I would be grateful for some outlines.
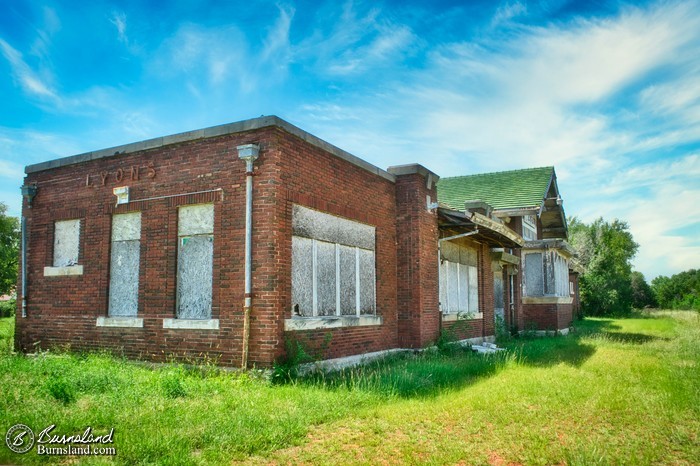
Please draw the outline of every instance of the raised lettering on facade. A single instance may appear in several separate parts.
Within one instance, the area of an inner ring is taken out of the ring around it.
[[[103,171],[97,174],[87,174],[85,180],[85,186],[88,187],[93,188],[97,186],[105,186],[111,183],[120,183],[124,181],[138,181],[142,175],[149,179],[154,179],[156,175],[156,170],[153,162],[141,166],[135,165],[131,166],[126,169],[122,168],[121,167],[113,171]]]

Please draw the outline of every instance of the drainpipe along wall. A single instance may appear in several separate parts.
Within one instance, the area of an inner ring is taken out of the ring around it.
[[[243,339],[241,368],[246,369],[248,364],[248,354],[250,331],[250,316],[252,309],[252,220],[253,194],[253,163],[258,158],[259,150],[259,146],[252,144],[237,146],[239,158],[246,162],[246,207],[245,246],[245,277]]]
[[[26,297],[27,293],[27,235],[28,237],[27,228],[27,221],[25,216],[21,216],[21,292],[22,296],[21,309],[21,317],[24,318],[27,316],[27,301]]]

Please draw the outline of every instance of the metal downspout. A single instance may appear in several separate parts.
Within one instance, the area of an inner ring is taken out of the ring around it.
[[[246,203],[245,250],[245,265],[244,304],[243,341],[241,367],[246,370],[248,363],[248,357],[250,330],[250,316],[252,308],[252,220],[253,194],[253,163],[258,158],[259,146],[252,144],[237,146],[239,158],[246,162]]]
[[[26,217],[22,215],[21,220],[21,292],[22,296],[21,309],[21,318],[27,318],[27,302],[26,298],[27,292],[27,236]]]

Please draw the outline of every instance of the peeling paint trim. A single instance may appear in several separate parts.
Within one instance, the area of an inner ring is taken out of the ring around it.
[[[184,329],[219,330],[219,319],[205,319],[201,320],[191,319],[174,319],[170,318],[168,319],[163,319],[163,328],[168,329]]]
[[[47,277],[68,276],[72,276],[83,275],[83,265],[75,265],[74,266],[56,267],[44,267],[44,276]]]
[[[285,320],[285,331],[292,331],[346,327],[361,326],[365,326],[382,325],[384,319],[380,316],[375,316],[366,315],[362,316],[339,316],[317,317],[307,318],[309,317],[297,317]]]
[[[98,317],[96,323],[96,327],[113,327],[136,328],[143,328],[143,318],[125,317]]]

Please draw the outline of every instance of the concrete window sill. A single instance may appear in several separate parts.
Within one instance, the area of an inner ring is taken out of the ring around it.
[[[143,328],[143,318],[125,317],[97,317],[96,327],[109,327],[132,328]]]
[[[83,265],[75,265],[74,266],[58,267],[44,267],[44,277],[69,276],[74,276],[83,275]]]
[[[483,312],[479,312],[477,313],[463,314],[453,313],[443,314],[442,318],[443,322],[449,322],[461,320],[474,320],[483,319]]]
[[[285,331],[292,331],[349,327],[382,325],[383,321],[382,316],[376,316],[367,315],[363,316],[327,316],[321,317],[297,317],[285,320]]]
[[[201,320],[195,319],[163,319],[163,328],[168,329],[176,329],[199,330],[219,330],[219,319],[205,319]]]
[[[569,304],[573,303],[573,298],[569,297],[564,297],[547,296],[543,297],[522,297],[522,304]]]

